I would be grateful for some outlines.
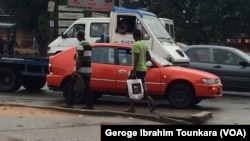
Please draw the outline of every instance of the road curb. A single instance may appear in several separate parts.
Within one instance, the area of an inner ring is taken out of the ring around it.
[[[49,106],[38,106],[21,104],[11,103],[0,103],[0,105],[5,106],[12,106],[27,107],[45,109],[58,111],[65,112],[79,114],[83,114],[97,116],[119,116],[136,118],[158,122],[165,124],[176,125],[184,125],[201,124],[205,122],[208,119],[212,117],[212,113],[211,112],[203,111],[199,113],[188,116],[182,117],[172,117],[164,115],[154,114],[149,114],[131,113],[112,111],[99,110],[95,110],[75,109],[71,109],[59,107]]]
[[[177,119],[178,119],[189,122],[196,125],[198,124],[202,124],[213,117],[211,112],[207,111],[202,111],[200,112],[189,116],[181,117],[171,117]]]

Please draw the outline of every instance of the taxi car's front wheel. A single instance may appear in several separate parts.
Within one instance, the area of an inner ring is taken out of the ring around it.
[[[176,108],[188,108],[193,107],[196,103],[195,93],[191,86],[187,84],[183,83],[179,83],[181,84],[176,84],[171,87],[167,94],[168,100],[171,106],[175,107]]]

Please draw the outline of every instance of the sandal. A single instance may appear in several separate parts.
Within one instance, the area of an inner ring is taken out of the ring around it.
[[[135,113],[135,108],[129,108],[125,110],[124,111],[124,112]]]
[[[150,108],[150,112],[152,112],[158,107],[159,103],[155,102],[157,103],[152,104],[152,106]]]

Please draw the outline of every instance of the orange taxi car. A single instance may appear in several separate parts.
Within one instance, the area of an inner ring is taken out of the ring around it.
[[[170,105],[176,108],[189,108],[199,103],[203,99],[221,97],[222,95],[222,90],[223,86],[218,76],[207,72],[184,67],[173,65],[165,59],[150,50],[152,60],[147,62],[148,69],[146,77],[146,83],[149,94],[153,96],[162,96],[168,99]],[[131,50],[132,46],[123,44],[101,43],[92,43],[92,66],[91,87],[95,98],[99,98],[102,94],[106,94],[118,96],[125,96],[126,80],[128,76],[128,73],[131,69]],[[76,46],[49,57],[49,73],[46,78],[48,87],[52,90],[62,90],[65,97],[67,94],[67,88],[69,84],[74,65],[75,65],[74,55],[76,54]]]

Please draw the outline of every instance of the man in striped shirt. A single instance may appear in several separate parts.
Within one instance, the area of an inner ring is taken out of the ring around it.
[[[76,65],[74,69],[73,76],[74,77],[76,76],[76,72],[80,74],[85,86],[82,87],[84,87],[84,91],[81,93],[79,94],[84,95],[84,97],[86,106],[82,107],[82,109],[86,109],[93,110],[94,108],[93,97],[91,92],[90,83],[92,70],[91,65],[92,49],[90,45],[86,40],[85,42],[85,33],[83,30],[79,30],[77,34],[77,38],[79,42],[79,43],[77,46],[77,54]],[[73,108],[74,99],[75,95],[73,94],[69,97],[68,101],[66,98],[66,104],[62,106],[64,107],[67,108]],[[82,97],[81,95],[80,97]]]
[[[79,32],[78,30],[77,38],[80,42],[77,47],[77,52],[78,58],[77,58],[75,71],[79,72],[84,82],[85,86],[84,90],[85,100],[86,106],[82,107],[82,109],[87,109],[92,110],[94,109],[93,98],[91,91],[90,84],[92,70],[91,65],[92,49],[90,45],[86,40],[85,42],[85,32],[81,30]]]

